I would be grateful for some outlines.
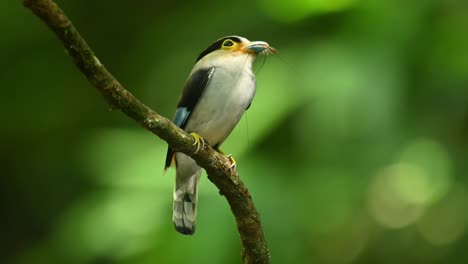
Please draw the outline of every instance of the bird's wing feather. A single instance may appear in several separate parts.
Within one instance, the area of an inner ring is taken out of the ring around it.
[[[173,121],[176,125],[183,129],[184,129],[189,119],[190,115],[207,87],[212,76],[215,70],[215,67],[196,70],[186,82],[181,96],[179,101],[175,115]],[[168,149],[165,164],[165,170],[171,165],[174,153],[169,146]]]

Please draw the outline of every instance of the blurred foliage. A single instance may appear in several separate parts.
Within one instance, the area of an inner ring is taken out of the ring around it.
[[[273,263],[468,263],[468,232],[468,2],[460,0],[435,1],[332,0],[256,1],[225,2],[215,1],[180,2],[166,1],[75,1],[59,2],[106,66],[136,96],[165,116],[171,117],[182,86],[199,52],[216,39],[225,35],[238,34],[253,40],[264,40],[280,50],[279,56],[260,58],[256,66],[258,91],[253,105],[222,149],[238,158],[238,171],[249,188],[260,212],[270,246]],[[241,247],[233,218],[225,200],[204,176],[201,181],[197,233],[192,237],[181,236],[173,230],[171,219],[173,170],[162,176],[166,144],[117,111],[111,112],[99,96],[74,67],[53,34],[17,1],[1,1],[0,6],[2,112],[1,147],[1,263],[239,263]]]

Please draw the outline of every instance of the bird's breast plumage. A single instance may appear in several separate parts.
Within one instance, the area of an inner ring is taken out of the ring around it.
[[[232,131],[250,104],[255,94],[255,77],[252,71],[252,66],[253,58],[247,54],[243,56],[233,57],[231,61],[227,60],[209,66],[214,67],[214,71],[204,92],[197,103],[186,125],[185,130],[197,133],[212,145],[218,145],[222,143]],[[203,63],[200,67],[207,67]]]

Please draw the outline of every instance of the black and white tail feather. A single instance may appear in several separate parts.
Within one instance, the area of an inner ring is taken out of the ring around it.
[[[176,166],[176,179],[173,197],[173,222],[177,231],[183,234],[192,235],[195,231],[195,225],[197,213],[198,191],[198,184],[202,170],[191,158],[181,153],[176,153],[177,160],[185,162],[186,166]]]

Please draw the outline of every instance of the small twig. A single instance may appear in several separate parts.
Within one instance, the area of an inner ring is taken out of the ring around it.
[[[236,170],[231,168],[231,164],[228,158],[216,151],[208,145],[202,146],[197,152],[193,144],[193,138],[166,118],[159,115],[153,110],[142,103],[129,92],[112,76],[98,59],[68,18],[56,3],[51,0],[24,0],[23,4],[32,10],[34,14],[41,18],[63,43],[68,53],[76,65],[89,81],[101,94],[111,107],[119,110],[168,143],[175,151],[184,153],[192,157],[202,167],[207,171],[208,177],[226,198],[236,219],[238,229],[243,245],[243,257],[244,263],[269,263],[269,250],[266,242],[258,213],[252,201],[250,194],[238,175]]]

